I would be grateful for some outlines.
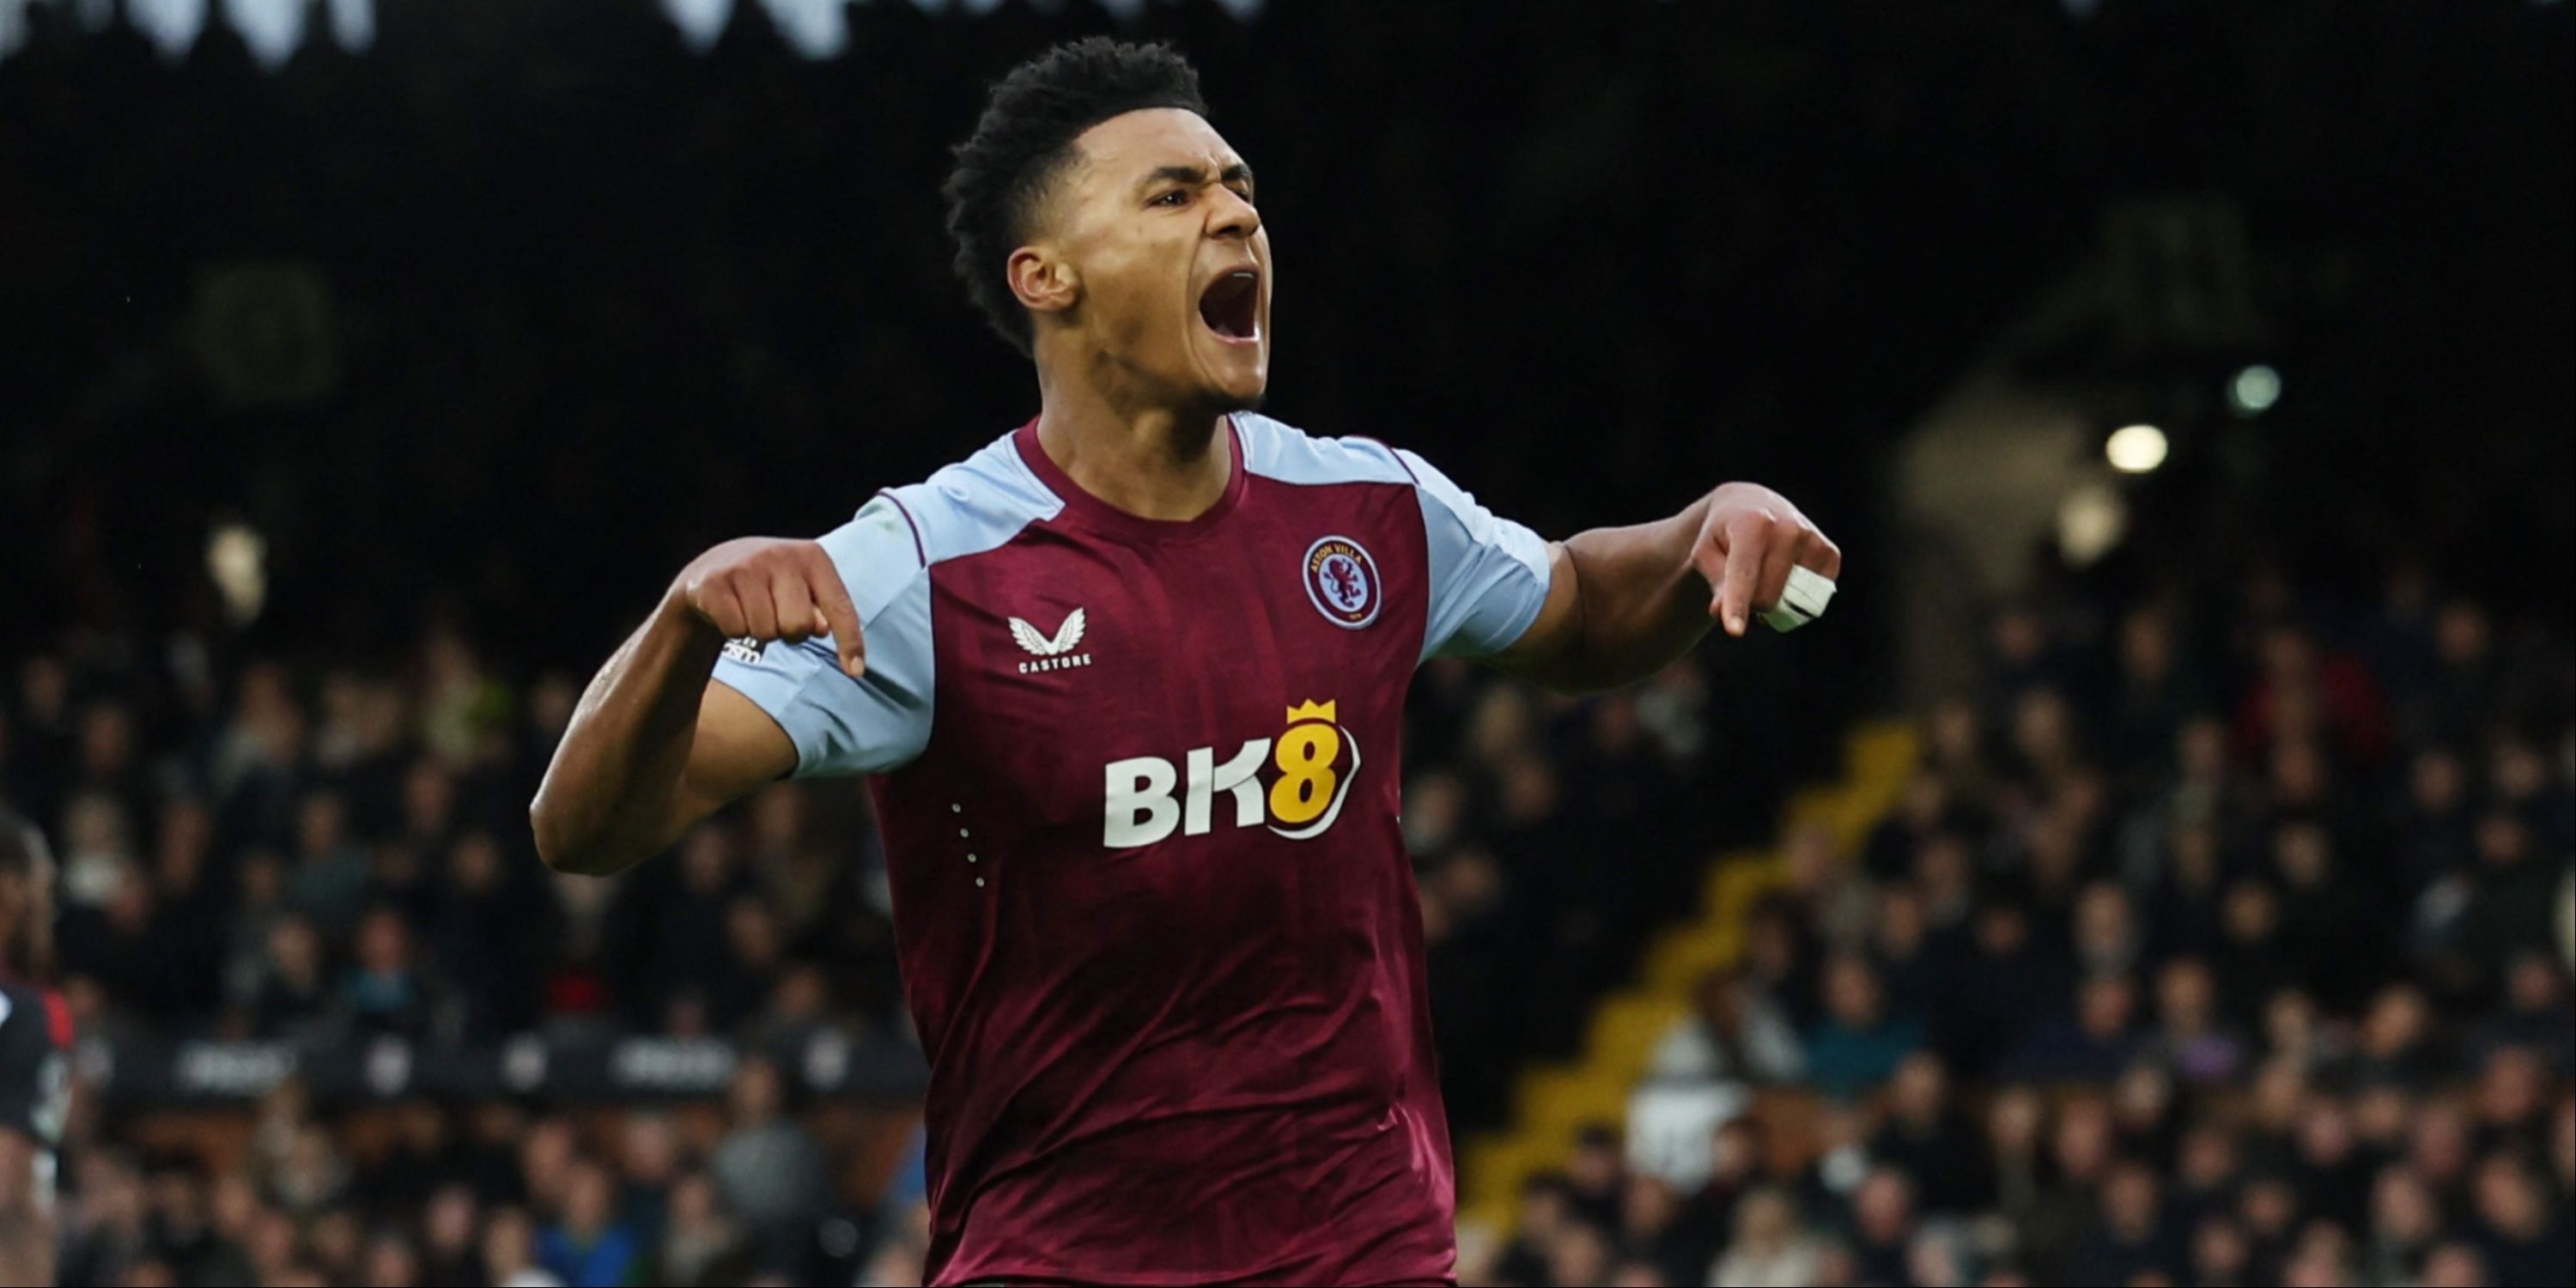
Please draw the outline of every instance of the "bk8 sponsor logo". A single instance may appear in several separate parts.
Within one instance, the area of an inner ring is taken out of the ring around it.
[[[1234,828],[1265,826],[1284,839],[1305,840],[1321,834],[1334,823],[1362,763],[1357,739],[1337,723],[1336,702],[1307,702],[1286,711],[1286,727],[1277,738],[1250,738],[1221,763],[1213,746],[1188,750],[1179,765],[1163,757],[1145,756],[1112,761],[1105,766],[1104,846],[1115,849],[1149,845],[1175,835],[1206,836],[1216,825],[1219,795],[1231,798],[1227,811]]]

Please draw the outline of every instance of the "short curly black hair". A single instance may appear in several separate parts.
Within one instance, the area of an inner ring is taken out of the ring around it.
[[[1128,112],[1153,108],[1181,108],[1207,117],[1195,68],[1169,44],[1136,44],[1105,37],[1091,37],[1055,46],[1013,70],[994,86],[973,135],[953,149],[954,165],[944,185],[948,228],[956,247],[954,266],[973,301],[995,330],[1024,354],[1032,352],[1032,321],[1011,292],[1002,270],[1010,253],[1025,241],[1029,220],[1049,186],[1074,155],[1074,141],[1093,125]]]

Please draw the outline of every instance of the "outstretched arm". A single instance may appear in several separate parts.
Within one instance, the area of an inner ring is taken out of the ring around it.
[[[708,678],[728,637],[796,642],[827,633],[836,641],[841,669],[855,677],[864,668],[859,621],[839,573],[816,542],[749,538],[714,547],[683,571],[652,616],[612,656],[586,690],[530,809],[539,855],[555,870],[591,875],[613,874],[664,848],[706,815],[796,767],[797,750],[780,725],[745,696]]]
[[[1805,567],[1829,579],[1840,576],[1841,551],[1784,497],[1760,485],[1730,482],[1669,518],[1641,525],[1588,530],[1549,547],[1550,578],[1543,607],[1520,639],[1493,659],[1499,667],[1557,690],[1588,691],[1617,687],[1649,677],[1696,644],[1714,623],[1740,638],[1755,615],[1778,603],[1793,567]]]

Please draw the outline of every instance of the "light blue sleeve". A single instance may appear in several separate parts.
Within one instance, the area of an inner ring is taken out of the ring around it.
[[[713,678],[740,692],[776,720],[797,748],[797,777],[836,776],[886,772],[908,764],[927,744],[932,716],[933,666],[928,574],[912,524],[892,497],[880,495],[861,508],[850,522],[819,539],[841,575],[861,619],[866,658],[865,676],[855,681],[839,669],[837,643],[828,635],[796,644],[728,641],[717,663]]]
[[[1551,582],[1547,543],[1527,526],[1496,516],[1416,453],[1396,448],[1396,455],[1412,473],[1425,520],[1428,545],[1430,604],[1422,656],[1488,656],[1512,646],[1536,619]]]

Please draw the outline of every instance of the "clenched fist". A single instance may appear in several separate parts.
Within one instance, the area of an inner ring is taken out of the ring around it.
[[[746,537],[719,544],[695,559],[680,573],[674,588],[689,611],[728,638],[797,643],[826,634],[835,641],[842,670],[853,678],[865,673],[864,645],[859,618],[841,575],[820,543],[809,540]]]

